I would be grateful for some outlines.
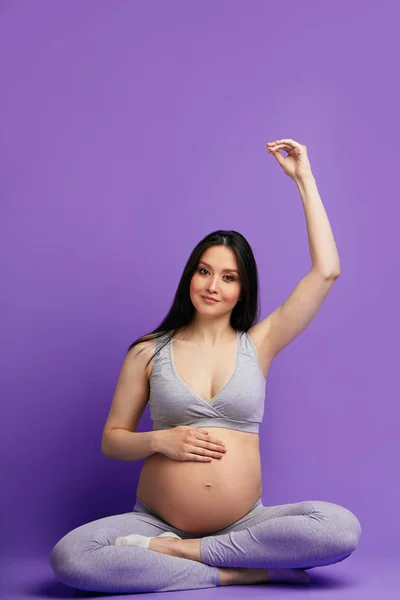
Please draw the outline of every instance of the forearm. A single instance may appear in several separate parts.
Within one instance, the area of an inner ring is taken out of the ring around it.
[[[302,179],[295,181],[300,193],[303,203],[307,227],[312,267],[328,277],[339,274],[340,270],[340,263],[337,249],[333,234],[325,209],[318,191],[316,180],[312,174]]]
[[[101,450],[104,455],[113,460],[132,461],[139,461],[148,457],[158,452],[158,440],[160,432],[159,430],[147,432],[133,432],[123,429],[113,429],[103,435]]]

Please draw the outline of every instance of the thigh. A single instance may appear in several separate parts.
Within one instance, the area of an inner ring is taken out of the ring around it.
[[[343,506],[328,501],[314,500],[309,500],[279,505],[263,506],[262,504],[239,520],[226,528],[211,535],[218,535],[235,531],[240,531],[254,525],[276,518],[298,515],[303,516],[307,516],[317,521],[329,521],[343,525],[349,531],[354,531],[358,536],[361,531],[361,526],[356,516],[348,509]]]
[[[236,531],[240,531],[250,527],[274,518],[297,515],[310,515],[315,513],[316,507],[320,502],[303,501],[299,502],[267,506],[259,505],[256,510],[251,510],[248,514],[226,528],[210,535],[219,535]]]
[[[126,513],[112,515],[101,518],[81,525],[68,532],[57,544],[70,546],[84,542],[87,547],[93,549],[103,546],[112,545],[117,537],[129,535],[135,533],[152,537],[157,536],[166,531],[170,531],[170,527],[160,519],[158,517],[139,513],[134,511]]]

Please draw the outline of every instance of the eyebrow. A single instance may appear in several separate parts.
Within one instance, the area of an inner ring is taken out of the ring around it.
[[[239,272],[235,269],[224,269],[223,272],[234,272],[238,273]],[[199,264],[203,264],[209,267],[210,268],[212,268],[212,266],[207,263],[203,261],[200,261]]]

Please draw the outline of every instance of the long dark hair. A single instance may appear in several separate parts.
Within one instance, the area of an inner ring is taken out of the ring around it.
[[[257,266],[252,249],[245,237],[237,231],[231,230],[217,230],[209,234],[198,243],[191,253],[183,271],[175,296],[173,303],[167,315],[158,327],[150,333],[139,338],[130,345],[127,352],[137,344],[143,341],[157,338],[172,332],[166,342],[170,341],[176,331],[187,327],[192,320],[196,310],[190,299],[190,283],[203,254],[209,247],[221,245],[232,248],[236,255],[238,264],[239,276],[241,284],[241,296],[231,313],[230,323],[235,330],[246,331],[254,324],[259,317],[259,287]],[[161,348],[148,360],[147,365],[161,349]]]

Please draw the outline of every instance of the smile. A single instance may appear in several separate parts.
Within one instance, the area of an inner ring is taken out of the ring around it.
[[[202,299],[206,302],[210,304],[213,304],[219,302],[213,299],[210,299],[206,297],[203,297],[202,295]]]

